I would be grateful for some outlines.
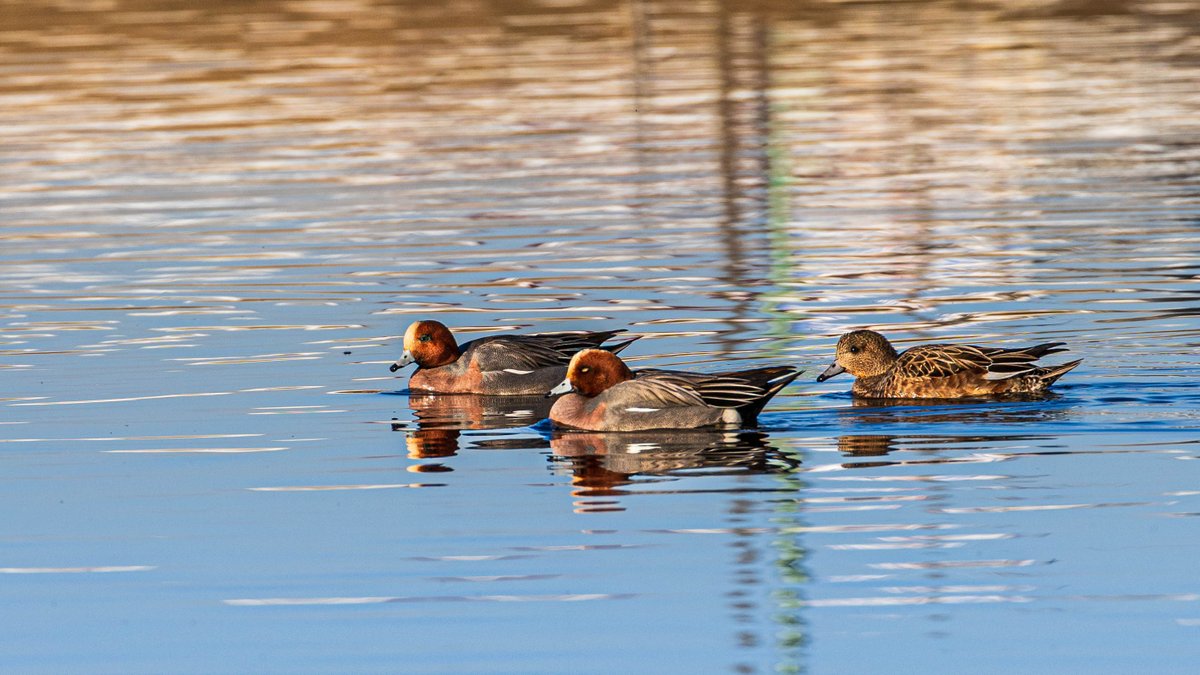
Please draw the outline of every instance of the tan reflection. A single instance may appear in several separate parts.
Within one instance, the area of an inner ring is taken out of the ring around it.
[[[1045,394],[1006,397],[1002,400],[943,400],[927,399],[921,400],[887,399],[872,400],[854,399],[850,408],[842,411],[842,418],[846,423],[863,424],[883,424],[912,423],[975,425],[984,424],[1030,424],[1041,422],[1067,420],[1074,414],[1073,405],[1061,395],[1050,392]]]
[[[430,428],[418,428],[408,433],[405,440],[409,459],[423,459],[447,457],[454,456],[457,452],[459,445],[458,441],[461,431],[456,429]]]
[[[629,493],[618,488],[634,482],[636,476],[672,476],[694,471],[706,474],[771,473],[788,471],[798,465],[798,461],[788,458],[767,442],[767,434],[756,432],[685,431],[655,431],[639,433],[598,433],[557,431],[551,439],[550,444],[553,454],[572,475],[573,496],[589,498],[619,496]],[[593,504],[581,502],[579,510],[588,511]]]
[[[924,465],[929,464],[1000,461],[1011,454],[997,452],[998,444],[1016,441],[1040,441],[1047,437],[1036,435],[913,435],[909,436],[877,434],[845,435],[837,438],[837,450],[847,458],[853,460],[840,463],[840,468],[853,469],[900,465]],[[901,453],[899,457],[883,458],[897,452]]]
[[[540,396],[489,396],[469,394],[439,395],[414,393],[409,396],[409,404],[415,419],[415,426],[399,423],[392,424],[393,431],[406,431],[406,445],[409,459],[420,459],[448,457],[454,456],[460,448],[460,438],[463,430],[482,430],[526,427],[547,417],[553,400]]]
[[[895,437],[886,435],[847,435],[838,438],[838,450],[844,454],[856,456],[878,456],[885,455],[895,449],[894,442]]]

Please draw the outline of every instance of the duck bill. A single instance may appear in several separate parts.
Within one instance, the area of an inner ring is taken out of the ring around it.
[[[571,383],[569,379],[564,379],[563,381],[552,389],[546,394],[546,398],[550,398],[562,394],[571,393],[575,391],[574,387]]]
[[[826,369],[816,378],[818,382],[823,382],[846,371],[846,369],[835,362]]]
[[[411,354],[408,350],[405,350],[399,360],[398,360],[390,366],[390,371],[394,373],[400,369],[414,362],[414,360]]]

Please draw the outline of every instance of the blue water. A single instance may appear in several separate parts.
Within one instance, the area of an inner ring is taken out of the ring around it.
[[[1193,673],[1199,636],[1200,362],[1200,190],[1195,8],[1153,3],[990,5],[813,2],[789,6],[673,3],[390,4],[301,2],[178,8],[125,0],[110,7],[27,3],[0,22],[0,360],[0,671],[25,673],[426,672]],[[641,337],[626,353],[632,365],[715,369],[789,362],[807,371],[745,432],[561,433],[545,422],[546,400],[414,395],[389,370],[408,322],[441,319],[464,339],[492,332],[624,328]],[[883,331],[900,346],[949,341],[1016,346],[1063,340],[1083,363],[1042,400],[898,405],[855,402],[847,375],[816,384],[840,333],[865,326]]]

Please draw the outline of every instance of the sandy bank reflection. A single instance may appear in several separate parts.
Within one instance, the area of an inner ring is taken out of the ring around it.
[[[799,466],[799,460],[784,453],[770,443],[767,434],[754,431],[687,430],[683,431],[654,431],[638,433],[604,433],[556,431],[549,442],[557,469],[570,471],[577,497],[613,497],[632,493],[618,488],[638,481],[637,476],[672,477],[780,473],[789,472]],[[614,501],[599,503],[578,503],[580,511],[621,510],[610,508],[587,508],[598,506],[613,506]]]
[[[460,448],[460,438],[463,430],[481,430],[525,427],[547,417],[553,400],[538,396],[488,396],[469,394],[437,395],[413,393],[409,398],[409,406],[416,420],[412,423],[393,423],[392,430],[405,432],[408,455],[411,460],[454,456]],[[543,445],[536,439],[520,439],[521,447],[533,447]]]

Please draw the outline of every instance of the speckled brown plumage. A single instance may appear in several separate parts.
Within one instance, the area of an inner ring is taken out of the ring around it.
[[[1065,351],[1064,343],[1047,343],[1025,348],[1010,349],[951,344],[922,345],[898,354],[884,336],[872,331],[861,330],[846,334],[839,340],[835,362],[817,380],[822,381],[845,371],[857,376],[851,391],[854,395],[866,398],[953,398],[1042,393],[1059,378],[1079,364],[1081,360],[1050,367],[1040,367],[1035,362],[1044,356]]]

